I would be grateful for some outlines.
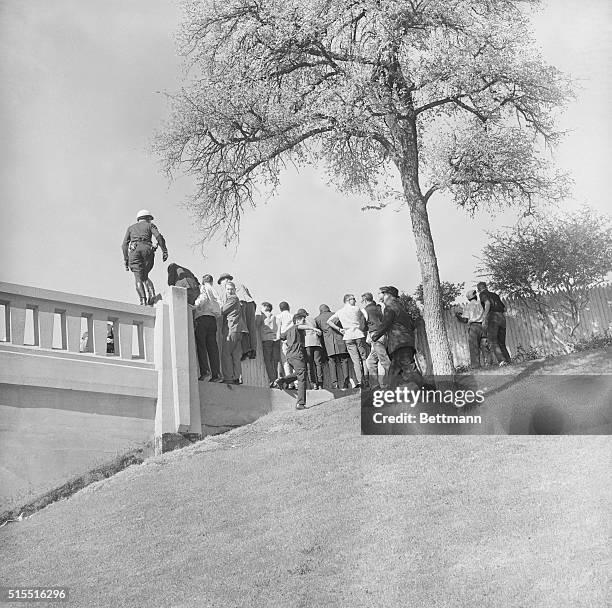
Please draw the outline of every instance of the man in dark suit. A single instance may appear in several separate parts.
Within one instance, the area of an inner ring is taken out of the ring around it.
[[[319,307],[320,314],[315,319],[315,324],[317,328],[321,330],[326,353],[328,358],[330,377],[332,385],[332,389],[337,389],[341,386],[347,388],[350,380],[349,365],[349,356],[343,336],[328,325],[327,321],[333,314],[327,305],[323,304]],[[338,363],[340,365],[343,381],[339,382],[337,370]]]

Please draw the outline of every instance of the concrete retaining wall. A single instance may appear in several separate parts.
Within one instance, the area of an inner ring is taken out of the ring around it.
[[[251,423],[274,410],[281,409],[289,411],[295,407],[296,400],[295,391],[286,391],[240,385],[230,385],[206,382],[200,382],[199,387],[201,410],[201,431],[203,436],[221,433],[233,428]],[[327,390],[307,391],[307,408],[334,398],[334,394]]]

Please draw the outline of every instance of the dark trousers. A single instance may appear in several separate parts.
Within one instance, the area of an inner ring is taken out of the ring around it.
[[[482,323],[478,323],[470,323],[468,327],[468,341],[470,356],[470,364],[473,369],[477,369],[481,367],[480,354],[482,352],[485,362],[489,364],[491,363],[491,357],[488,347],[484,341],[487,337],[482,327]]]
[[[307,364],[311,383],[321,385],[323,384],[322,352],[322,348],[318,346],[306,346]]]
[[[204,315],[195,319],[195,333],[197,353],[200,371],[200,375],[203,376],[210,372],[215,379],[221,376],[219,351],[217,343],[217,322],[215,317],[210,315]]]
[[[489,314],[487,334],[489,345],[498,362],[507,361],[505,362],[510,362],[510,356],[506,346],[506,319],[504,313],[494,312]]]
[[[288,361],[293,368],[294,372],[293,374],[285,376],[281,378],[285,383],[291,383],[297,381],[297,405],[306,405],[306,386],[307,368],[306,361],[300,358],[290,357],[289,356]]]
[[[328,362],[331,383],[346,387],[350,376],[349,367],[349,357],[348,353],[340,353],[338,354],[330,355]],[[342,376],[342,380],[339,380],[337,370],[337,365],[340,365]]]
[[[241,344],[243,353],[256,352],[257,342],[255,321],[256,311],[256,304],[253,302],[240,301],[243,307],[245,319],[248,331],[248,333],[242,333]]]
[[[278,370],[280,362],[280,341],[264,340],[262,343],[263,356],[267,374],[270,382],[272,382],[279,377]]]
[[[242,353],[241,344],[241,337],[240,333],[233,333],[224,337],[222,352],[222,361],[223,377],[224,381],[234,381],[239,379],[241,375],[241,357]]]
[[[414,382],[421,386],[423,385],[423,378],[417,369],[415,360],[416,350],[411,346],[405,346],[397,349],[390,354],[391,364],[389,371],[389,379],[388,384],[390,388],[395,388],[402,382]]]

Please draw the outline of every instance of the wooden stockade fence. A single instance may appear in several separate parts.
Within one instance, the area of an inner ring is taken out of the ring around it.
[[[540,318],[533,305],[521,299],[503,299],[506,306],[507,330],[507,346],[512,357],[516,354],[519,346],[526,350],[534,349],[542,355],[560,354],[561,346]],[[591,289],[589,293],[589,302],[581,314],[581,321],[574,335],[574,339],[587,339],[594,333],[602,333],[610,329],[612,322],[612,284],[606,284]],[[467,325],[457,320],[454,313],[462,308],[458,306],[445,311],[445,322],[453,356],[455,366],[468,366],[470,361],[469,355]],[[246,360],[242,363],[243,381],[245,385],[265,387],[269,384],[265,368],[260,337],[257,336],[257,358],[252,360]],[[417,349],[422,355],[418,357],[422,370],[426,370],[425,359],[428,355],[428,345],[422,321],[417,328]],[[552,314],[553,324],[560,325],[559,315]],[[558,293],[550,296],[554,308],[554,299],[559,297]]]
[[[507,346],[512,357],[516,354],[519,346],[526,350],[534,349],[543,355],[559,354],[563,347],[541,319],[533,304],[521,299],[503,299],[506,306],[507,332]],[[589,291],[589,301],[580,316],[581,320],[574,334],[574,340],[587,339],[594,333],[602,333],[609,329],[612,323],[612,285],[606,284],[594,288]],[[454,360],[456,366],[469,364],[469,351],[467,337],[467,325],[458,321],[454,313],[462,308],[459,306],[445,312],[445,322]],[[560,314],[551,313],[553,327],[560,329],[563,321]],[[554,309],[561,296],[557,293],[549,295],[549,302]]]

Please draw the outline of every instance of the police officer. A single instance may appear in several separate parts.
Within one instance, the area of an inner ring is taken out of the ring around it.
[[[137,213],[137,223],[130,226],[127,230],[122,244],[122,248],[126,271],[130,270],[134,273],[136,288],[141,305],[153,305],[155,298],[155,289],[152,281],[148,276],[154,265],[155,250],[152,243],[152,235],[156,239],[158,246],[162,249],[164,263],[168,258],[168,253],[164,238],[152,222],[153,217],[149,210],[143,209]]]

